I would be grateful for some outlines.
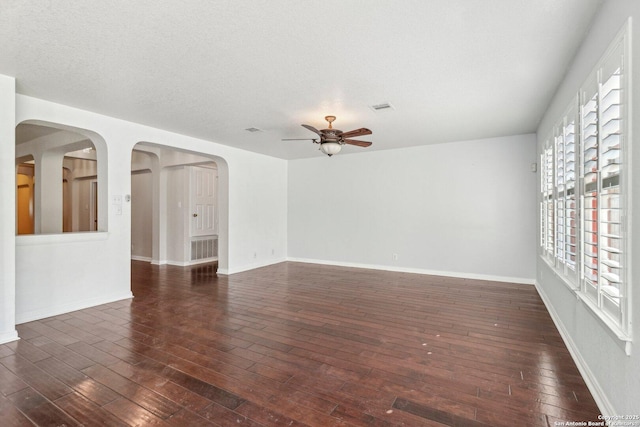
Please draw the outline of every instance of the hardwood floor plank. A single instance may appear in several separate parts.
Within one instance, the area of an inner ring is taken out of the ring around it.
[[[58,407],[31,388],[28,388],[12,394],[9,398],[21,412],[25,414],[34,424],[41,426],[81,426],[78,422]]]
[[[24,358],[18,355],[13,355],[0,359],[0,363],[40,394],[51,400],[54,400],[71,392],[72,389],[60,381],[45,372]]]
[[[120,362],[112,366],[111,364],[110,369],[122,376],[149,389],[187,409],[196,412],[211,404],[211,401],[169,380],[161,375],[163,367],[158,370],[150,369],[144,362],[136,365],[130,365],[125,362]]]
[[[15,354],[19,355],[27,360],[31,362],[35,362],[49,357],[49,354],[37,347],[32,344],[26,340],[17,340],[6,345],[14,350]]]
[[[0,392],[0,419],[2,422],[3,427],[32,427],[34,424],[28,419],[26,415],[17,408],[16,405],[7,398],[2,394]]]
[[[214,422],[186,409],[183,409],[170,416],[166,421],[169,425],[177,427],[195,426],[202,427],[225,427],[225,425]],[[244,424],[238,423],[233,424],[242,426]]]
[[[78,339],[70,336],[56,329],[49,326],[42,322],[31,322],[24,324],[16,326],[22,339],[30,339],[24,336],[22,333],[28,329],[41,336],[45,336],[52,341],[60,344],[64,346],[78,341]]]
[[[220,405],[233,410],[243,403],[244,399],[228,391],[213,385],[172,368],[168,367],[163,370],[163,376],[170,379],[177,384],[206,398]]]
[[[285,416],[277,412],[268,409],[249,401],[246,401],[238,407],[235,412],[243,416],[253,424],[268,427],[277,427],[281,426],[294,427],[305,427],[307,425]]]
[[[36,362],[36,366],[62,382],[97,405],[102,406],[118,398],[118,394],[63,362],[54,358],[51,358]]]
[[[171,425],[151,412],[127,399],[121,398],[104,406],[104,409],[119,419],[123,420],[128,426],[138,426],[142,427],[146,426],[167,427]]]
[[[53,341],[39,346],[43,351],[56,358],[63,361],[70,366],[76,369],[80,370],[90,366],[96,363],[88,358],[83,356],[56,342]]]
[[[66,320],[61,320],[57,318],[52,318],[45,321],[45,325],[49,326],[78,340],[79,341],[91,344],[102,340],[102,338],[94,334],[87,332],[72,325],[67,323]]]
[[[77,393],[71,393],[56,400],[54,403],[68,414],[73,417],[84,426],[107,427],[125,427],[129,425],[92,401]]]
[[[95,365],[81,371],[93,379],[130,400],[137,405],[158,417],[162,419],[167,418],[176,412],[180,410],[180,406],[176,403],[128,379],[117,374],[111,370],[100,365]],[[105,407],[110,405],[106,403]]]
[[[4,365],[0,364],[0,395],[9,395],[28,387],[27,383],[17,375],[9,370]]]
[[[472,427],[491,427],[491,425],[482,423],[471,419],[465,418],[447,411],[443,411],[413,402],[402,398],[398,398],[393,405],[394,408],[413,414],[426,419],[435,421],[449,426],[456,425],[462,425]]]
[[[98,364],[106,366],[116,363],[120,360],[119,358],[103,351],[93,346],[89,343],[80,341],[76,343],[68,345],[67,348],[89,359]]]

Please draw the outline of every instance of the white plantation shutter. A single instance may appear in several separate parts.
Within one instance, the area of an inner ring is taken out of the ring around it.
[[[543,234],[542,238],[543,252],[548,256],[552,258],[554,253],[554,196],[553,198],[554,190],[553,184],[554,178],[553,155],[553,147],[546,147],[542,155],[542,189],[541,216]]]
[[[565,246],[564,251],[564,261],[568,269],[574,272],[576,267],[577,219],[576,168],[577,164],[576,159],[576,122],[575,115],[569,114],[562,129],[564,142],[564,184],[565,188],[564,225],[565,229],[564,242]]]
[[[598,183],[598,94],[596,88],[594,90],[583,95],[583,102],[581,106],[581,130],[582,178],[583,185],[582,196],[582,275],[586,292],[595,295],[597,291],[598,275],[598,193],[597,189]]]
[[[600,289],[603,308],[613,316],[619,316],[620,299],[624,292],[622,284],[624,265],[624,245],[622,233],[621,169],[621,106],[621,71],[618,67],[611,75],[606,76],[601,88],[601,111],[600,118],[601,122],[600,155],[600,232],[601,246],[600,257]]]
[[[560,127],[559,134],[554,137],[555,153],[555,191],[556,195],[555,204],[555,254],[557,262],[560,264],[564,263],[565,259],[565,207],[565,150],[564,135]]]
[[[555,242],[555,263],[565,276],[574,278],[576,269],[577,219],[576,160],[577,156],[576,125],[577,118],[575,107],[571,107],[560,122],[555,128],[554,135],[555,163],[553,163],[555,176],[555,228],[554,232]]]

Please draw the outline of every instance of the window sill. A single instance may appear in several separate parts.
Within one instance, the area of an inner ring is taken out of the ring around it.
[[[107,240],[109,236],[109,232],[75,232],[55,234],[33,234],[16,236],[16,246],[24,246],[43,245],[65,243],[90,242],[93,241],[102,241]]]

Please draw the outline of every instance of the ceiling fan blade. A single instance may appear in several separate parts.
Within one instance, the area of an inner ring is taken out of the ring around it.
[[[302,124],[302,126],[311,131],[321,136],[322,135],[321,132],[312,126],[304,124]]]
[[[362,147],[368,147],[373,144],[371,143],[373,142],[364,141],[349,139],[344,139],[344,143],[347,144],[354,145]]]
[[[305,141],[309,140],[314,141],[317,139],[309,138],[283,138],[285,139],[281,139],[281,141],[299,141],[303,140]]]
[[[361,128],[359,129],[358,129],[342,133],[341,137],[345,138],[348,138],[372,134],[372,131],[366,128]]]

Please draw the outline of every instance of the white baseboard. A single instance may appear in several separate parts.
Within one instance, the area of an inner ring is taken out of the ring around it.
[[[237,268],[223,269],[218,269],[217,273],[223,275],[229,275],[251,270],[276,264],[287,261],[287,259],[283,258],[279,258],[277,259],[273,259],[267,260],[263,262],[248,264]]]
[[[540,285],[536,280],[535,285],[536,289],[547,309],[566,346],[595,401],[603,416],[611,416],[618,414],[602,389],[593,373],[585,361],[575,343],[568,332],[546,294]]]
[[[147,262],[152,262],[152,258],[150,257],[139,256],[135,255],[131,255],[131,260]]]
[[[186,266],[190,266],[207,263],[218,261],[217,257],[198,260],[192,261],[177,261],[165,260],[161,261],[150,259],[152,258],[136,257],[132,256],[131,259],[138,261],[145,261],[149,262],[153,265],[168,265],[184,267]]]
[[[13,331],[0,334],[0,345],[3,344],[10,342],[15,341],[20,339],[16,330]]]
[[[343,262],[321,260],[289,257],[287,261],[347,267],[369,269],[397,272],[411,273],[468,279],[503,282],[531,285],[535,285],[535,279],[478,274],[423,269],[366,264]]]
[[[190,266],[214,262],[218,260],[217,256],[216,258],[211,258],[192,261],[168,261],[164,262],[164,264],[183,267]]]
[[[51,306],[44,308],[20,313],[16,313],[16,324],[20,324],[28,322],[58,315],[87,308],[122,300],[133,298],[133,294],[129,291],[121,294],[111,295],[76,301],[66,304]]]

